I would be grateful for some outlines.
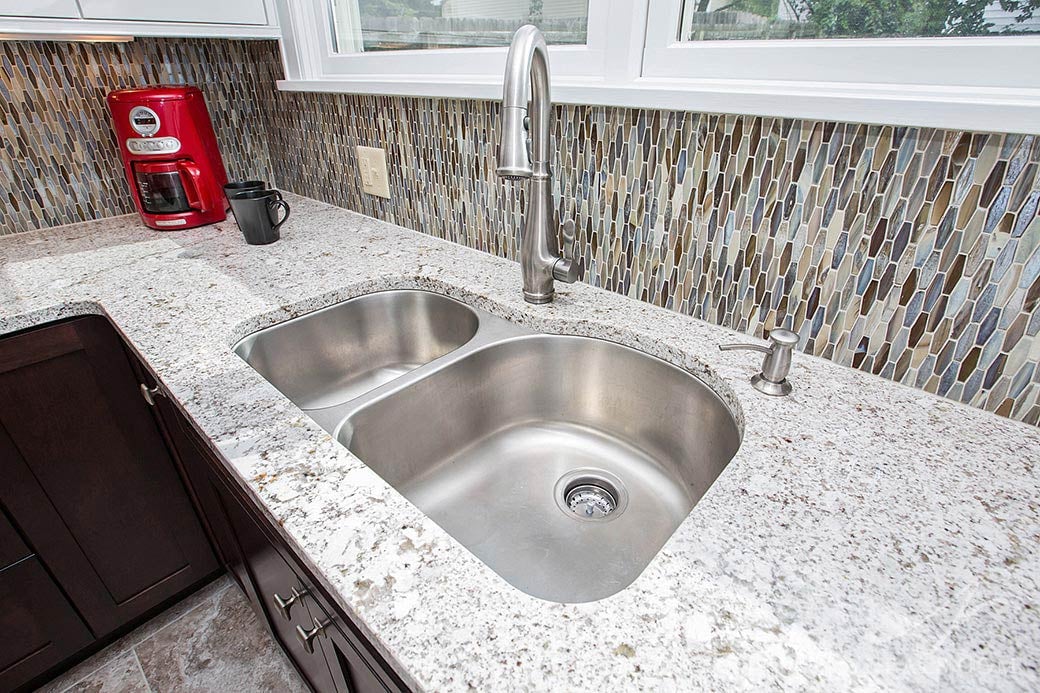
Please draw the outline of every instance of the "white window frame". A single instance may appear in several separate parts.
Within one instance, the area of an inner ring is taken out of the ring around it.
[[[836,39],[677,41],[682,0],[591,0],[586,46],[550,46],[553,98],[555,102],[669,109],[1035,134],[1040,133],[1040,69],[1040,36],[955,38],[879,39]],[[327,0],[278,0],[287,78],[278,83],[282,90],[490,99],[500,98],[506,48],[449,49],[337,54],[333,49],[333,29]]]
[[[290,90],[338,91],[379,94],[484,98],[500,97],[507,48],[465,48],[391,51],[366,53],[337,53],[334,44],[334,27],[328,0],[279,0],[279,14],[284,27],[283,40],[287,79],[278,83],[280,88]],[[642,20],[635,33],[628,22],[634,13],[641,20],[645,17],[645,0],[590,0],[586,45],[550,45],[550,63],[553,84],[588,84],[589,80],[601,86],[627,79],[630,66],[641,61],[643,30]]]

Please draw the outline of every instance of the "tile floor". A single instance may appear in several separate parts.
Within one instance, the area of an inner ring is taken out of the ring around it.
[[[149,621],[110,646],[39,689],[46,693],[84,692],[99,693],[235,692],[270,691],[306,693],[307,688],[255,615],[246,600],[229,576],[224,576]]]

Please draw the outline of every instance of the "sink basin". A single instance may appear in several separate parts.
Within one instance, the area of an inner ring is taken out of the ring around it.
[[[234,351],[303,410],[314,410],[341,404],[459,348],[473,337],[480,322],[475,312],[466,305],[435,293],[415,290],[392,290],[364,295],[268,328],[247,337],[236,345]]]
[[[421,376],[385,388],[350,412],[337,430],[339,441],[508,582],[532,596],[559,602],[585,602],[604,598],[626,587],[641,573],[735,454],[742,435],[730,411],[714,392],[690,373],[634,349],[592,338],[532,334],[507,338],[450,357]]]
[[[611,342],[584,337],[540,334],[439,294],[415,290],[395,290],[364,295],[260,331],[237,343],[234,351],[384,479],[513,586],[536,597],[559,602],[588,602],[614,595],[637,578],[727,465],[740,445],[741,432],[731,412],[715,392],[690,373],[645,353]]]

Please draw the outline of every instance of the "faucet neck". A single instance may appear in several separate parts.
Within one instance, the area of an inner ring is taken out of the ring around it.
[[[528,25],[519,29],[514,36],[507,58],[502,105],[503,109],[518,108],[527,111],[531,144],[531,164],[534,175],[549,176],[550,146],[550,135],[549,126],[551,114],[550,81],[547,46],[544,37],[536,27]]]

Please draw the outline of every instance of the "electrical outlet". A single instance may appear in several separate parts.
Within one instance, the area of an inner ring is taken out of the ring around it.
[[[366,193],[385,198],[390,198],[385,149],[362,146],[357,146],[356,150],[363,191]]]

